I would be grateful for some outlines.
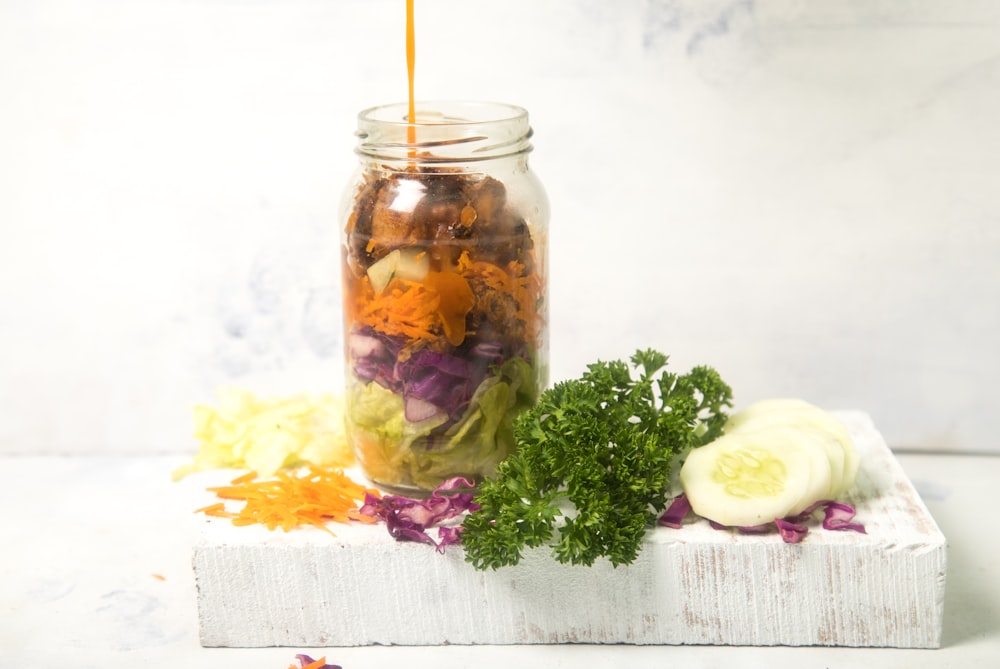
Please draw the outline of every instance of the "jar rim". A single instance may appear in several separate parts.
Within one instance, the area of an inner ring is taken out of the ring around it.
[[[431,163],[460,163],[485,160],[530,152],[532,132],[527,110],[522,107],[505,103],[452,100],[432,101],[419,101],[416,105],[416,120],[412,123],[408,120],[409,107],[407,103],[392,103],[368,108],[358,113],[358,127],[356,135],[360,141],[355,152],[364,157],[390,161],[402,160]]]
[[[375,123],[403,127],[413,125],[417,127],[451,125],[457,126],[509,122],[528,118],[528,111],[520,106],[501,102],[464,100],[430,100],[415,102],[416,120],[412,122],[408,119],[409,105],[405,102],[399,102],[373,106],[358,112],[358,123]],[[490,114],[484,113],[493,110]]]

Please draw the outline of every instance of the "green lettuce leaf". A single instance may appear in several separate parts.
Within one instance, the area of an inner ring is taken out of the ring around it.
[[[355,444],[361,444],[359,458],[372,478],[386,485],[415,486],[430,490],[448,478],[463,476],[471,480],[479,480],[494,473],[499,463],[514,450],[513,423],[516,415],[534,404],[537,398],[536,375],[531,365],[523,359],[512,358],[500,366],[494,375],[486,378],[475,391],[463,415],[442,433],[447,417],[442,414],[414,424],[406,420],[403,398],[375,382],[357,385],[348,398],[349,424]]]

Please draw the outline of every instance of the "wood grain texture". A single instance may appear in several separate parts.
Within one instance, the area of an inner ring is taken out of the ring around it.
[[[869,533],[823,531],[817,524],[800,545],[783,544],[777,535],[750,536],[712,529],[704,520],[692,521],[679,530],[659,528],[650,533],[636,563],[615,569],[604,560],[589,568],[557,564],[544,549],[529,551],[520,565],[491,572],[475,572],[454,547],[442,555],[425,545],[394,542],[381,527],[336,526],[337,538],[313,529],[286,533],[234,527],[225,521],[208,520],[193,555],[202,645],[228,647],[574,643],[875,646],[931,649],[940,645],[946,566],[946,540],[866,413],[844,412],[839,414],[852,432],[863,458],[858,483],[850,498]]]

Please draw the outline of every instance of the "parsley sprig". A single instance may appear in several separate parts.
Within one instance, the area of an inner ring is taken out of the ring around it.
[[[675,457],[720,435],[733,392],[713,368],[700,366],[681,376],[665,370],[669,357],[652,349],[636,351],[630,361],[594,362],[579,379],[560,382],[542,394],[535,406],[518,416],[513,427],[518,450],[500,464],[496,476],[483,482],[475,501],[482,507],[465,518],[462,539],[467,561],[478,569],[493,569],[519,563],[524,548],[551,545],[553,557],[561,563],[589,565],[603,555],[615,566],[634,562],[647,528],[666,507],[671,467]]]

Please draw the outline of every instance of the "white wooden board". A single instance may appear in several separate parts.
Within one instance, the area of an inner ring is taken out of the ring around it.
[[[456,546],[441,555],[427,545],[395,542],[381,526],[334,526],[337,538],[315,529],[270,532],[258,527],[236,528],[225,520],[207,519],[192,559],[197,583],[201,644],[230,647],[571,643],[875,646],[925,648],[940,646],[946,566],[946,540],[866,413],[845,412],[838,414],[850,428],[863,458],[857,487],[847,501],[854,503],[868,534],[824,531],[816,524],[800,545],[783,544],[777,535],[750,536],[715,530],[701,519],[678,530],[658,528],[650,533],[636,563],[615,569],[603,561],[589,568],[557,564],[544,549],[528,551],[521,565],[490,572],[474,571]]]

